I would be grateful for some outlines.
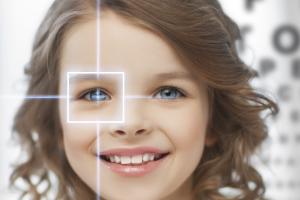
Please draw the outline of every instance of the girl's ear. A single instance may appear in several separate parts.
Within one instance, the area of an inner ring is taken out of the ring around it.
[[[208,147],[210,147],[214,145],[217,141],[217,139],[215,135],[211,133],[207,133],[205,139],[205,145]]]

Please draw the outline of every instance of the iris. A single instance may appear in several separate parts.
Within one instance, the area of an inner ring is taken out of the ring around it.
[[[176,88],[174,87],[165,87],[167,88],[162,88],[158,93],[159,97],[156,98],[165,99],[176,99],[184,96],[185,95]]]
[[[103,90],[102,90],[98,88],[96,89],[94,89],[84,94],[83,98],[90,101],[101,101],[110,100],[109,94],[108,96]]]

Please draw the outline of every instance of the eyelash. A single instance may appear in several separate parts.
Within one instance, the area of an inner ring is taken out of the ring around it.
[[[165,100],[177,100],[177,99],[186,97],[186,96],[185,92],[181,89],[177,87],[173,86],[162,86],[155,92],[154,97],[160,94],[161,95],[163,91],[170,90],[172,92],[176,91],[176,97],[168,98],[160,98],[158,99]],[[83,92],[80,96],[79,94],[79,99],[81,99],[89,101],[94,101],[91,98],[92,92],[100,92],[102,94],[109,96],[108,92],[101,88],[93,88]],[[109,100],[111,100],[111,97],[109,97]],[[89,95],[88,98],[87,100],[87,95]],[[95,101],[97,101],[96,99]]]

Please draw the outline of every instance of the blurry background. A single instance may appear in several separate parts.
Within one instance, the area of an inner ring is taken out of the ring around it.
[[[300,96],[300,0],[220,0],[227,14],[239,24],[244,40],[238,44],[240,55],[248,65],[252,66],[260,72],[260,79],[253,82],[254,85],[262,90],[267,90],[267,94],[279,103],[281,111],[277,117],[268,121],[270,133],[270,139],[265,142],[262,153],[258,155],[261,159],[255,158],[253,162],[261,172],[267,184],[267,197],[276,200],[300,200],[300,108],[299,104]],[[26,82],[23,76],[23,66],[29,59],[31,47],[35,32],[42,19],[53,0],[0,0],[0,7],[0,200],[13,200],[17,199],[15,192],[8,190],[8,178],[11,171],[12,162],[18,158],[18,146],[10,141],[11,127],[14,114],[22,99],[9,98],[9,95],[23,95],[26,88]]]

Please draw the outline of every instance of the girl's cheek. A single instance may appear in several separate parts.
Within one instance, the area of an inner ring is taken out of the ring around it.
[[[66,105],[65,101],[61,101],[59,106],[60,112],[60,116],[63,133],[64,145],[65,143],[65,148],[71,148],[75,151],[83,150],[84,149],[88,149],[88,148],[95,136],[96,132],[96,124],[75,124],[67,123],[67,113]]]
[[[152,108],[152,113],[156,113],[150,118],[155,121],[154,124],[161,128],[166,135],[176,148],[185,148],[195,142],[201,141],[204,142],[204,141],[208,119],[208,113],[205,107],[201,101],[189,101],[184,104],[173,109],[169,108],[168,109],[161,107],[156,107],[156,109]]]
[[[88,125],[78,124],[65,124],[63,127],[63,131],[64,139],[76,144],[86,144],[91,142],[95,137],[96,129],[96,125],[92,124]]]

